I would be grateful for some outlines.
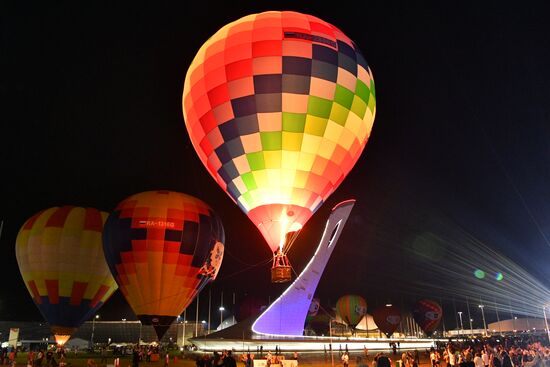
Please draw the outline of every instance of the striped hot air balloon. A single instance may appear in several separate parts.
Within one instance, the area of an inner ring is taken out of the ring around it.
[[[105,261],[102,244],[102,236],[103,226],[108,214],[91,208],[65,206],[51,208],[38,213],[26,221],[21,228],[16,239],[16,255],[20,271],[26,286],[38,308],[50,326],[58,344],[64,344],[84,321],[91,318],[117,288],[116,284]]]
[[[257,227],[274,253],[274,264],[287,264],[286,258],[281,259],[295,236],[286,236],[299,230],[341,183],[359,158],[369,138],[376,110],[375,89],[372,73],[358,46],[336,27],[314,16],[288,11],[271,11],[247,16],[223,27],[201,47],[188,70],[183,91],[183,112],[190,139],[201,160],[211,175]]]
[[[124,296],[136,315],[144,325],[153,325],[160,340],[172,323],[193,300],[197,293],[209,282],[215,279],[221,265],[224,249],[224,231],[220,219],[206,203],[189,195],[168,191],[149,191],[133,195],[122,201],[110,215],[106,223],[103,239],[105,255],[110,268]]]
[[[336,305],[336,313],[349,327],[354,328],[366,314],[367,310],[367,304],[364,298],[358,295],[349,294],[351,295],[345,295],[339,298]]]

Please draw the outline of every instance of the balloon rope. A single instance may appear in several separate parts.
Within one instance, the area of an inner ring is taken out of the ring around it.
[[[301,229],[294,232],[290,235],[289,239],[283,249],[283,253],[286,254],[288,253],[295,242],[301,230]]]
[[[226,248],[224,250],[224,254],[227,254],[234,259],[239,262],[239,263],[250,267],[251,266],[255,266],[255,264],[253,264],[247,263],[243,261],[234,255]],[[262,262],[264,261],[263,259]]]
[[[262,266],[269,263],[271,260],[272,262],[272,257],[270,257],[266,259],[259,262],[255,264],[250,265],[249,264],[247,268],[241,269],[233,273],[228,275],[223,278],[218,278],[218,280],[225,280],[239,274],[249,270],[256,267]]]

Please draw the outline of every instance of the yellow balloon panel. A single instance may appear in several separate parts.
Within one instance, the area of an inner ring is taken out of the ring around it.
[[[118,288],[110,272],[103,254],[102,239],[103,226],[108,214],[92,208],[71,207],[67,206],[47,209],[27,220],[20,230],[16,240],[16,255],[20,271],[26,286],[34,301],[48,322],[56,327],[77,327],[94,313],[111,295]]]

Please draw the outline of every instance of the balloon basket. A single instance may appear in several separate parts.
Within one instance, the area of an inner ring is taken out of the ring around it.
[[[287,256],[280,252],[274,254],[273,260],[273,264],[271,270],[271,283],[282,283],[289,282],[292,278],[292,269],[288,260]]]

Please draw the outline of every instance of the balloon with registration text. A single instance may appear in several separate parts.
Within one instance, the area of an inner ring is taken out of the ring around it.
[[[103,243],[106,260],[125,298],[142,324],[153,326],[160,341],[172,323],[185,309],[204,286],[216,278],[223,259],[225,236],[221,220],[207,204],[192,196],[177,192],[160,190],[144,192],[130,196],[121,202],[109,216],[105,225]]]
[[[314,16],[290,11],[271,11],[246,16],[223,27],[204,43],[196,55],[186,74],[183,93],[183,111],[186,127],[195,150],[210,174],[261,232],[273,254],[272,282],[290,281],[290,267],[286,254],[296,235],[316,211],[338,187],[354,166],[365,147],[371,132],[376,111],[375,87],[372,72],[358,46],[338,28]],[[286,269],[283,275],[273,275],[277,267]]]

